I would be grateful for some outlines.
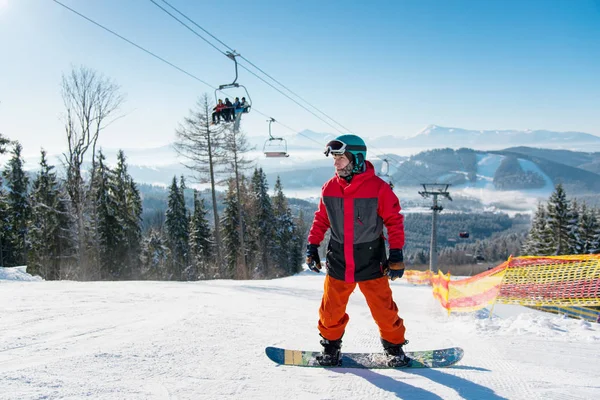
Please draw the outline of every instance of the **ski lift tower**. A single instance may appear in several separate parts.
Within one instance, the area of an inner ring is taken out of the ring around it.
[[[438,204],[438,196],[442,196],[447,198],[452,201],[448,188],[451,184],[430,183],[432,184],[422,184],[424,190],[417,192],[425,198],[433,196],[433,205],[431,208],[433,212],[432,217],[432,226],[430,248],[430,259],[429,270],[432,272],[437,269],[437,214],[443,210],[442,206]]]

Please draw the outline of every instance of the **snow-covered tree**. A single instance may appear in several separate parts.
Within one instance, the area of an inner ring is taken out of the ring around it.
[[[94,176],[93,189],[95,201],[95,213],[96,217],[95,230],[96,245],[99,258],[100,278],[105,280],[118,279],[122,279],[122,262],[125,257],[123,245],[125,240],[125,236],[116,195],[117,191],[115,180],[114,171],[107,166],[105,156],[99,151],[96,169]]]
[[[569,248],[568,254],[581,254],[582,252],[583,244],[581,239],[581,235],[580,220],[582,217],[580,209],[585,209],[585,202],[581,207],[575,198],[570,203],[569,207],[568,216],[568,250]]]
[[[569,200],[567,200],[566,193],[562,185],[558,184],[550,197],[547,207],[548,217],[548,224],[552,232],[554,247],[554,255],[561,255],[568,254],[569,250]]]
[[[247,278],[247,272],[245,264],[242,260],[242,250],[240,244],[240,236],[239,232],[240,222],[240,207],[238,207],[238,199],[235,180],[233,178],[229,180],[228,189],[223,200],[224,208],[221,218],[221,224],[223,236],[223,242],[224,250],[223,252],[226,270],[221,274],[223,278],[230,278],[243,279]]]
[[[32,185],[31,200],[31,214],[28,226],[29,246],[28,273],[41,276],[47,280],[58,280],[61,276],[61,269],[71,267],[74,261],[74,239],[72,232],[74,221],[68,209],[69,200],[67,195],[62,189],[54,171],[54,166],[49,165],[46,158],[46,151],[41,151],[40,169]]]
[[[6,198],[8,209],[6,229],[3,242],[4,248],[9,250],[5,252],[4,261],[5,266],[21,265],[26,264],[27,248],[27,227],[30,211],[30,206],[28,192],[29,179],[23,168],[24,162],[22,155],[22,147],[20,143],[16,142],[13,148],[11,157],[3,174],[8,191]]]
[[[169,189],[168,202],[168,206],[165,223],[166,235],[168,246],[171,252],[171,258],[170,279],[179,280],[183,280],[183,271],[188,267],[189,253],[189,220],[184,197],[185,183],[182,175],[179,187],[175,176]]]
[[[283,192],[283,188],[279,175],[274,187],[273,208],[275,221],[274,246],[273,252],[276,263],[279,268],[286,273],[291,274],[296,273],[302,262],[298,259],[298,254],[301,253],[301,248],[305,238],[301,237],[300,233],[296,228],[294,220],[286,198]]]
[[[271,261],[274,250],[273,238],[275,231],[275,219],[271,199],[268,193],[268,183],[262,167],[254,171],[251,181],[249,196],[249,211],[248,220],[249,241],[253,241],[256,248],[255,256],[253,260],[255,267],[254,273],[258,276],[267,276],[271,274]]]
[[[153,280],[162,280],[168,277],[170,255],[170,251],[165,240],[160,231],[156,230],[151,230],[147,236],[142,241],[140,261],[141,261],[141,275],[144,279]]]
[[[127,168],[126,159],[123,151],[119,150],[117,158],[117,165],[113,173],[115,192],[115,199],[117,207],[118,219],[121,221],[123,240],[119,245],[119,252],[122,256],[121,261],[121,278],[130,278],[136,279],[139,275],[139,260],[141,245],[141,226],[142,204],[141,197],[136,184],[128,172]]]
[[[578,227],[578,230],[580,242],[580,247],[579,252],[574,254],[592,254],[596,253],[598,232],[600,231],[600,226],[595,209],[589,208],[584,204],[581,210],[581,216]]]
[[[190,250],[192,258],[192,264],[194,267],[194,279],[213,279],[218,271],[214,271],[212,266],[216,264],[212,258],[213,256],[214,244],[209,224],[206,218],[207,211],[204,204],[204,199],[200,197],[198,192],[194,189],[194,212],[191,219],[190,226]]]
[[[554,240],[551,229],[548,223],[548,216],[545,205],[540,202],[538,205],[537,209],[532,221],[532,227],[526,240],[523,247],[523,254],[532,256],[545,255],[551,255],[554,248]]]

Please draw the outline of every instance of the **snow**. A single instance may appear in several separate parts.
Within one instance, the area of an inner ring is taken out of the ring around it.
[[[0,285],[4,281],[40,281],[43,279],[38,276],[32,276],[26,272],[26,266],[18,266],[16,267],[6,268],[0,267]]]
[[[403,281],[392,283],[394,296],[406,325],[409,351],[460,345],[465,349],[465,358],[453,368],[430,370],[371,370],[317,369],[277,366],[264,356],[264,347],[269,346],[318,350],[317,320],[324,275],[306,271],[293,277],[264,281],[142,282],[116,282],[28,281],[20,280],[25,273],[22,268],[2,273],[0,284],[0,399],[396,399],[591,399],[600,397],[600,326],[516,306],[495,305],[492,319],[486,311],[463,315],[448,315],[433,298],[430,287],[413,286]],[[356,289],[348,306],[350,321],[344,340],[344,351],[379,351],[380,345],[377,330],[361,293]]]

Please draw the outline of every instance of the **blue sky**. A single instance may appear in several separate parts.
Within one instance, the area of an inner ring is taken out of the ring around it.
[[[413,135],[429,124],[474,129],[542,129],[585,132],[600,135],[600,3],[594,0],[540,1],[495,0],[477,1],[377,1],[356,3],[345,1],[270,1],[228,2],[169,0],[176,7],[242,55],[353,132],[363,136]],[[86,65],[117,81],[126,97],[121,118],[101,134],[100,145],[112,148],[152,147],[172,142],[175,128],[202,93],[213,95],[213,90],[149,56],[48,0],[0,0],[0,133],[22,142],[26,153],[38,153],[41,146],[54,153],[66,150],[66,140],[60,116],[63,110],[59,87],[62,73],[74,65]],[[233,63],[164,13],[148,0],[62,0],[65,4],[156,53],[214,86],[233,80]],[[255,108],[286,125],[273,125],[274,135],[287,136],[304,129],[338,133],[333,129],[241,68],[239,81],[249,90]],[[242,123],[249,136],[268,135],[268,125],[265,116],[251,112]]]

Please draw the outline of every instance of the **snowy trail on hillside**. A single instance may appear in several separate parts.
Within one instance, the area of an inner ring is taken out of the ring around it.
[[[432,297],[430,288],[413,286],[403,282],[393,282],[394,295],[407,326],[408,350],[420,350],[461,345],[465,350],[465,358],[453,368],[433,370],[370,370],[318,369],[278,366],[264,356],[264,348],[270,345],[299,349],[318,349],[317,317],[324,275],[304,273],[297,276],[268,281],[152,282],[24,282],[0,280],[0,301],[3,305],[0,321],[0,399],[283,399],[396,399],[587,399],[600,397],[600,370],[596,364],[600,353],[600,325],[514,307],[506,318],[488,318],[484,313],[448,316]],[[344,351],[380,351],[377,330],[361,293],[357,289],[349,302],[350,321],[344,340]]]

